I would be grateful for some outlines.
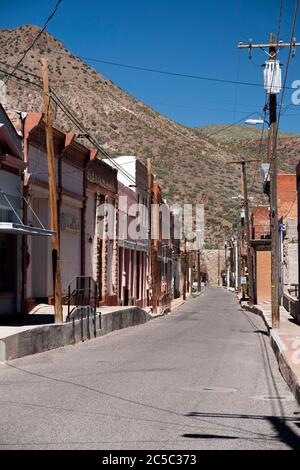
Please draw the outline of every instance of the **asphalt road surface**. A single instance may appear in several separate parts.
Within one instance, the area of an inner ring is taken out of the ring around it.
[[[207,288],[201,296],[184,304],[170,315],[156,319],[146,324],[120,331],[82,344],[40,354],[0,365],[0,449],[143,449],[147,450],[192,449],[300,449],[300,409],[294,400],[279,372],[262,320],[253,314],[241,310],[234,295],[219,288]]]

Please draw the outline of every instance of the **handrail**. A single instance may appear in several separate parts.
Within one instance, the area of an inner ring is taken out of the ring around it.
[[[98,292],[97,285],[94,280],[91,276],[76,276],[72,278],[72,279],[68,287],[68,294],[64,304],[68,306],[68,311],[67,318],[69,318],[71,314],[74,309],[70,310],[71,305],[71,301],[73,298],[76,302],[76,308],[86,306],[90,306],[92,300],[95,302],[95,308],[98,301]],[[72,285],[76,280],[76,286],[71,292]],[[92,283],[95,285],[95,291],[92,287]]]

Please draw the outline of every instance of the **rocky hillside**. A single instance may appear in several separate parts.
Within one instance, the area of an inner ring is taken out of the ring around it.
[[[257,139],[252,141],[250,148],[241,140],[220,139],[220,132],[209,138],[210,129],[189,129],[170,120],[128,94],[64,48],[63,44],[45,32],[23,60],[21,68],[27,72],[41,76],[40,58],[48,57],[51,85],[56,93],[72,110],[89,131],[111,155],[132,154],[144,161],[151,156],[155,172],[164,190],[164,196],[170,202],[182,201],[204,203],[206,210],[206,247],[214,247],[230,234],[237,219],[238,208],[236,202],[232,197],[236,195],[239,189],[239,168],[235,165],[228,165],[229,161],[241,157],[241,147],[249,156],[256,153]],[[40,29],[33,26],[23,26],[12,30],[0,30],[0,78],[5,78],[5,72],[13,70],[5,64],[15,65],[21,57],[24,51],[33,41]],[[42,111],[42,101],[39,89],[29,84],[11,77],[7,88],[7,107],[24,111]],[[55,125],[67,131],[79,131],[58,108],[54,109]],[[254,181],[252,190],[259,194],[261,186],[259,178],[254,178],[256,168],[253,164],[251,171]],[[292,154],[290,160],[296,160],[296,155]],[[18,70],[18,75],[24,77],[24,73]],[[30,79],[34,79],[31,75],[26,75]]]
[[[242,152],[240,156],[245,155],[249,158],[256,159],[259,154],[262,161],[265,161],[267,152],[267,142],[268,132],[266,128],[262,136],[261,129],[249,126],[242,126],[236,125],[226,129],[226,125],[213,125],[198,128],[197,131],[201,136],[210,135],[216,141],[223,143],[230,144],[235,152]],[[300,135],[294,133],[282,132],[278,132],[277,152],[279,167],[279,171],[288,173],[295,172],[295,167],[300,159]]]

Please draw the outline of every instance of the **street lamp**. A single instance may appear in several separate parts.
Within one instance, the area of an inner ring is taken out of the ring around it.
[[[259,125],[263,125],[265,122],[268,126],[269,129],[270,125],[268,121],[263,119],[247,119],[245,122],[245,124],[254,126]]]

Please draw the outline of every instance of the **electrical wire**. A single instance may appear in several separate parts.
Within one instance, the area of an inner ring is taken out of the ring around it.
[[[295,0],[295,4],[293,16],[292,29],[290,39],[290,43],[288,56],[285,74],[284,79],[282,92],[279,109],[277,121],[276,132],[275,146],[275,150],[276,152],[276,147],[278,131],[280,126],[280,122],[281,114],[283,103],[284,95],[286,87],[288,72],[289,67],[292,54],[292,45],[295,32],[298,8],[299,1]]]
[[[5,82],[5,84],[7,84],[10,78],[15,71],[16,71],[23,61],[28,53],[34,46],[40,37],[44,32],[48,24],[51,20],[55,14],[62,0],[58,0],[52,12],[45,22],[42,28],[37,35],[33,41],[30,45],[24,52],[22,56],[16,64],[11,74],[9,74]]]
[[[230,125],[225,126],[218,130],[208,134],[205,134],[206,137],[210,137],[222,132],[228,129],[229,129],[243,121],[256,114],[259,114],[259,112],[255,111],[257,112],[253,112],[235,122],[230,124]]]
[[[299,0],[295,0],[295,5],[293,14],[292,27],[289,46],[289,50],[284,79],[283,84],[281,98],[277,117],[276,122],[275,136],[271,151],[270,158],[276,159],[278,136],[280,125],[281,116],[283,105],[284,94],[285,92],[288,73],[289,66],[292,53],[293,41],[295,30],[297,15]],[[269,177],[271,168],[271,164],[268,171],[267,180]]]
[[[203,107],[184,105],[180,105],[177,103],[170,103],[153,101],[150,99],[149,101],[150,105],[155,104],[166,106],[170,106],[186,108],[195,109],[200,109],[216,111],[229,112],[234,112],[235,110],[222,109],[218,108]],[[230,105],[242,107],[246,106],[251,107],[257,107],[257,106],[253,104],[237,103],[220,102],[218,101],[219,104]],[[40,76],[36,74],[26,70],[20,67],[18,67],[18,71],[22,72],[35,78],[41,82],[41,78]],[[0,64],[10,68],[14,68],[14,66],[0,60]],[[60,80],[61,84],[67,82],[64,80]],[[292,104],[288,104],[290,105],[285,105],[288,107],[294,105]],[[141,104],[147,104],[145,103],[141,102],[143,103]]]
[[[293,202],[292,202],[290,207],[286,214],[283,216],[282,217],[283,220],[287,218],[291,211],[294,206],[298,196],[297,192],[296,190],[296,194],[294,199]]]
[[[25,68],[17,67],[19,68],[15,71],[18,72],[22,72],[39,80],[40,81],[41,81],[41,77],[40,76],[29,71],[24,69]],[[15,68],[15,66],[1,60],[0,59],[0,64],[10,68]],[[11,72],[5,72],[8,74]],[[14,73],[13,71],[12,73]]]
[[[38,84],[33,82],[26,78],[17,76],[15,73],[11,73],[6,71],[2,69],[0,69],[0,73],[7,75],[9,74],[11,79],[11,77],[27,83],[35,86],[41,89],[42,88],[41,84]]]
[[[265,104],[264,106],[263,125],[262,127],[260,141],[256,166],[251,186],[250,187],[249,193],[251,193],[255,184],[255,182],[258,172],[259,164],[261,163],[262,151],[262,144],[265,127],[265,121],[267,106],[268,96],[266,96]],[[278,21],[277,34],[277,46],[278,48],[280,34],[281,30],[283,13],[283,0],[280,0],[280,5]],[[275,69],[273,69],[271,84],[271,88],[273,86],[275,77]],[[270,136],[268,133],[268,138],[269,140]],[[270,168],[269,166],[269,170],[270,172]]]
[[[107,158],[116,169],[127,179],[129,183],[136,184],[134,177],[129,173],[113,158],[102,148],[95,138],[92,137],[89,132],[85,127],[72,112],[67,107],[57,95],[52,88],[51,91],[51,98],[55,103],[61,110],[69,119],[77,127],[96,148],[103,156]],[[23,81],[26,83],[37,86],[38,88],[42,88],[42,85],[34,83],[27,79],[20,77],[14,73],[10,75],[15,79]],[[0,72],[7,74],[8,72],[4,71],[0,69]],[[149,188],[140,188],[146,191]]]
[[[73,56],[82,61],[87,61],[94,62],[117,67],[125,68],[133,70],[159,74],[169,76],[199,80],[215,82],[231,84],[236,84],[245,86],[249,86],[262,87],[262,85],[258,83],[249,82],[245,81],[239,81],[228,79],[222,79],[215,77],[210,77],[191,74],[185,73],[174,72],[160,69],[157,68],[145,67],[135,65],[127,64],[106,60],[88,57],[86,56]],[[54,51],[58,55],[63,55],[72,56],[74,55],[68,52],[58,51]],[[291,87],[286,87],[286,89],[294,89]]]
[[[282,23],[283,13],[283,0],[280,0],[280,5],[278,21],[277,38],[277,44],[278,46],[280,36]]]

